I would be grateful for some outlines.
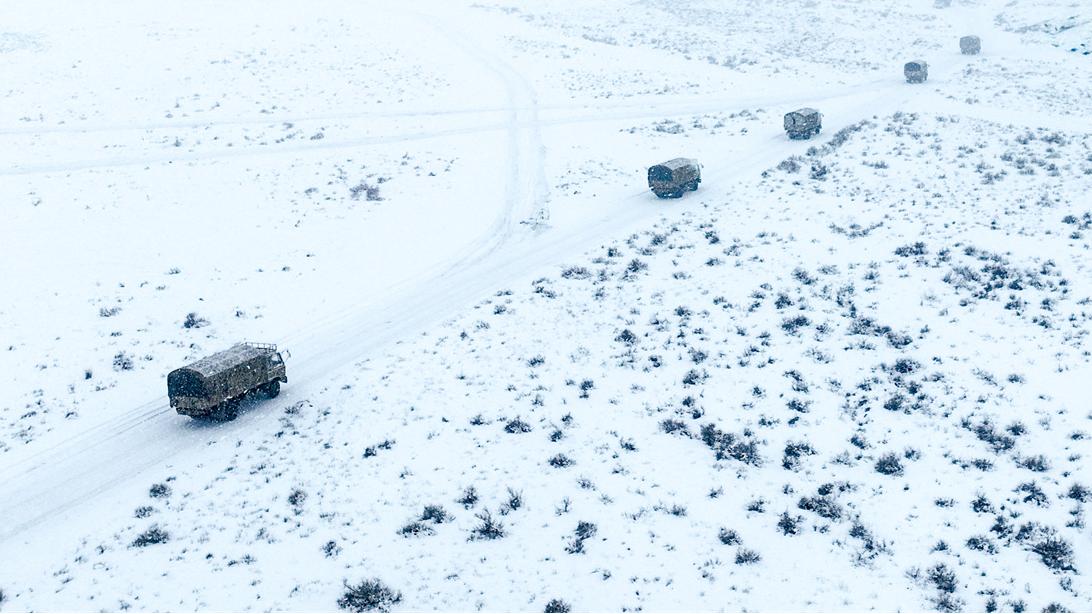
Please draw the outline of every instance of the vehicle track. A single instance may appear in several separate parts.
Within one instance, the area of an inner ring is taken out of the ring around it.
[[[494,120],[465,127],[340,138],[328,138],[315,142],[296,142],[286,145],[271,145],[233,148],[214,151],[178,151],[174,148],[146,154],[56,162],[32,162],[0,169],[0,176],[13,176],[64,173],[131,166],[148,166],[156,164],[197,163],[219,160],[309,153],[451,137],[456,137],[508,130],[512,122]],[[668,117],[777,105],[783,107],[814,102],[817,98],[813,95],[801,94],[797,96],[771,96],[734,101],[720,98],[709,101],[647,105],[618,112],[605,112],[547,119],[520,119],[519,127],[540,130],[545,127],[628,119],[660,119]],[[515,113],[530,113],[537,118],[537,112],[532,108],[516,108]],[[843,96],[850,96],[861,90],[849,90],[838,93]]]

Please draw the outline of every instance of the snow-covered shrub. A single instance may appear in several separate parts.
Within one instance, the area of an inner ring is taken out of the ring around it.
[[[190,312],[185,317],[183,324],[183,328],[188,329],[199,328],[209,325],[209,320],[199,316],[194,312]]]
[[[113,367],[115,371],[125,371],[132,370],[135,365],[131,356],[123,351],[116,353],[113,359]]]
[[[689,436],[690,433],[686,423],[680,420],[668,418],[670,419],[665,419],[661,422],[660,427],[662,431],[668,434],[679,434]]]
[[[758,452],[758,444],[752,439],[745,440],[733,434],[720,431],[712,424],[707,424],[701,428],[701,439],[709,448],[715,452],[717,460],[733,459],[747,464],[756,466],[761,465],[761,458]]]
[[[1076,571],[1073,558],[1073,547],[1064,539],[1053,535],[1038,542],[1032,547],[1032,551],[1039,555],[1044,565],[1053,570],[1060,571]]]
[[[145,547],[151,545],[164,543],[169,540],[169,534],[155,525],[154,525],[142,533],[131,543],[131,547]]]
[[[478,526],[472,529],[470,540],[492,540],[501,538],[505,536],[504,526],[500,521],[496,520],[488,510],[484,510],[476,515],[480,522]]]
[[[585,521],[579,521],[574,533],[573,539],[565,549],[569,554],[579,554],[584,552],[584,542],[588,539],[594,536],[597,532],[597,526],[593,523]]]
[[[740,548],[737,552],[735,558],[735,563],[738,565],[756,564],[761,561],[761,555],[757,552],[753,550],[744,548]]]
[[[420,517],[420,521],[425,521],[432,522],[436,524],[441,524],[451,519],[451,516],[446,512],[442,506],[438,505],[426,505]]]
[[[784,448],[782,465],[784,469],[794,471],[799,468],[801,457],[815,455],[815,451],[809,443],[804,440],[799,442],[788,442]]]
[[[546,605],[544,609],[544,613],[549,614],[564,614],[571,611],[571,606],[566,602],[559,599],[551,599]]]
[[[511,488],[507,488],[508,498],[502,505],[500,509],[501,515],[506,515],[511,512],[520,509],[523,505],[523,501],[522,492],[515,491]]]
[[[777,526],[784,535],[797,535],[800,531],[800,525],[803,520],[803,516],[791,516],[786,510],[780,517]]]
[[[517,416],[517,417],[507,422],[504,428],[505,432],[510,434],[521,433],[526,433],[532,431],[532,426]]]
[[[740,545],[742,541],[737,532],[734,530],[727,529],[722,527],[718,533],[718,538],[721,543],[725,545]]]
[[[939,563],[930,568],[927,573],[927,580],[937,588],[940,592],[947,593],[952,593],[956,590],[958,581],[955,573],[943,563]]]
[[[162,498],[169,497],[171,493],[171,489],[164,483],[158,483],[152,485],[149,490],[149,496],[152,498]]]
[[[559,453],[548,460],[548,462],[552,467],[559,468],[563,468],[571,466],[576,463],[572,459],[563,454]]]
[[[837,521],[842,518],[843,511],[841,506],[830,496],[818,496],[816,497],[807,497],[801,498],[798,502],[798,507],[803,510],[807,511],[811,511],[824,518],[831,520]]]
[[[1083,503],[1092,500],[1092,490],[1079,483],[1074,483],[1067,492],[1066,496],[1079,502]]]
[[[903,467],[899,458],[895,453],[886,453],[879,458],[875,465],[875,470],[880,473],[886,475],[902,475],[903,471]]]
[[[479,501],[479,497],[475,488],[476,487],[470,486],[465,488],[463,493],[459,499],[456,502],[464,506],[464,508],[468,509],[472,507]]]
[[[382,612],[388,612],[391,606],[402,601],[402,594],[389,588],[378,578],[365,580],[354,586],[345,583],[345,593],[336,601],[339,608],[352,612],[360,613],[377,611]]]
[[[398,533],[404,537],[411,537],[430,536],[435,534],[435,530],[429,525],[421,521],[413,521],[403,526]]]

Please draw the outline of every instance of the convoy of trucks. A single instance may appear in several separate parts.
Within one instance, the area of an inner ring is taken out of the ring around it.
[[[169,403],[180,415],[217,420],[231,420],[236,417],[242,400],[253,393],[260,393],[271,399],[279,394],[281,383],[288,382],[283,358],[275,345],[244,342],[170,372],[167,377]],[[659,198],[681,198],[685,192],[697,190],[702,179],[700,163],[696,159],[679,157],[649,167],[647,171],[648,187]],[[806,107],[784,114],[783,126],[790,139],[808,139],[819,134],[822,128],[822,114],[814,108]],[[922,83],[928,78],[928,64],[922,59],[904,64],[904,75],[908,83]],[[959,39],[961,54],[975,55],[981,52],[981,42],[978,36],[964,36]]]

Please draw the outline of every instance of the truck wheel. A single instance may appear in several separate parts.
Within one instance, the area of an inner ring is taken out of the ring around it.
[[[214,408],[210,416],[213,420],[222,422],[231,421],[238,417],[239,400],[229,399]]]
[[[274,398],[278,396],[280,391],[280,380],[275,380],[266,384],[261,387],[262,392],[269,398]]]
[[[693,180],[686,185],[686,189],[689,191],[696,191],[698,188],[699,183],[698,180]]]

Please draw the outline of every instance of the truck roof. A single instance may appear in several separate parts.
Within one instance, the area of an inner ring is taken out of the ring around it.
[[[239,364],[246,362],[265,355],[275,350],[245,343],[239,343],[223,351],[210,355],[182,368],[196,372],[207,378]]]
[[[675,158],[654,166],[661,167],[665,167],[669,169],[674,170],[690,165],[699,166],[695,159],[679,157],[681,158]]]

